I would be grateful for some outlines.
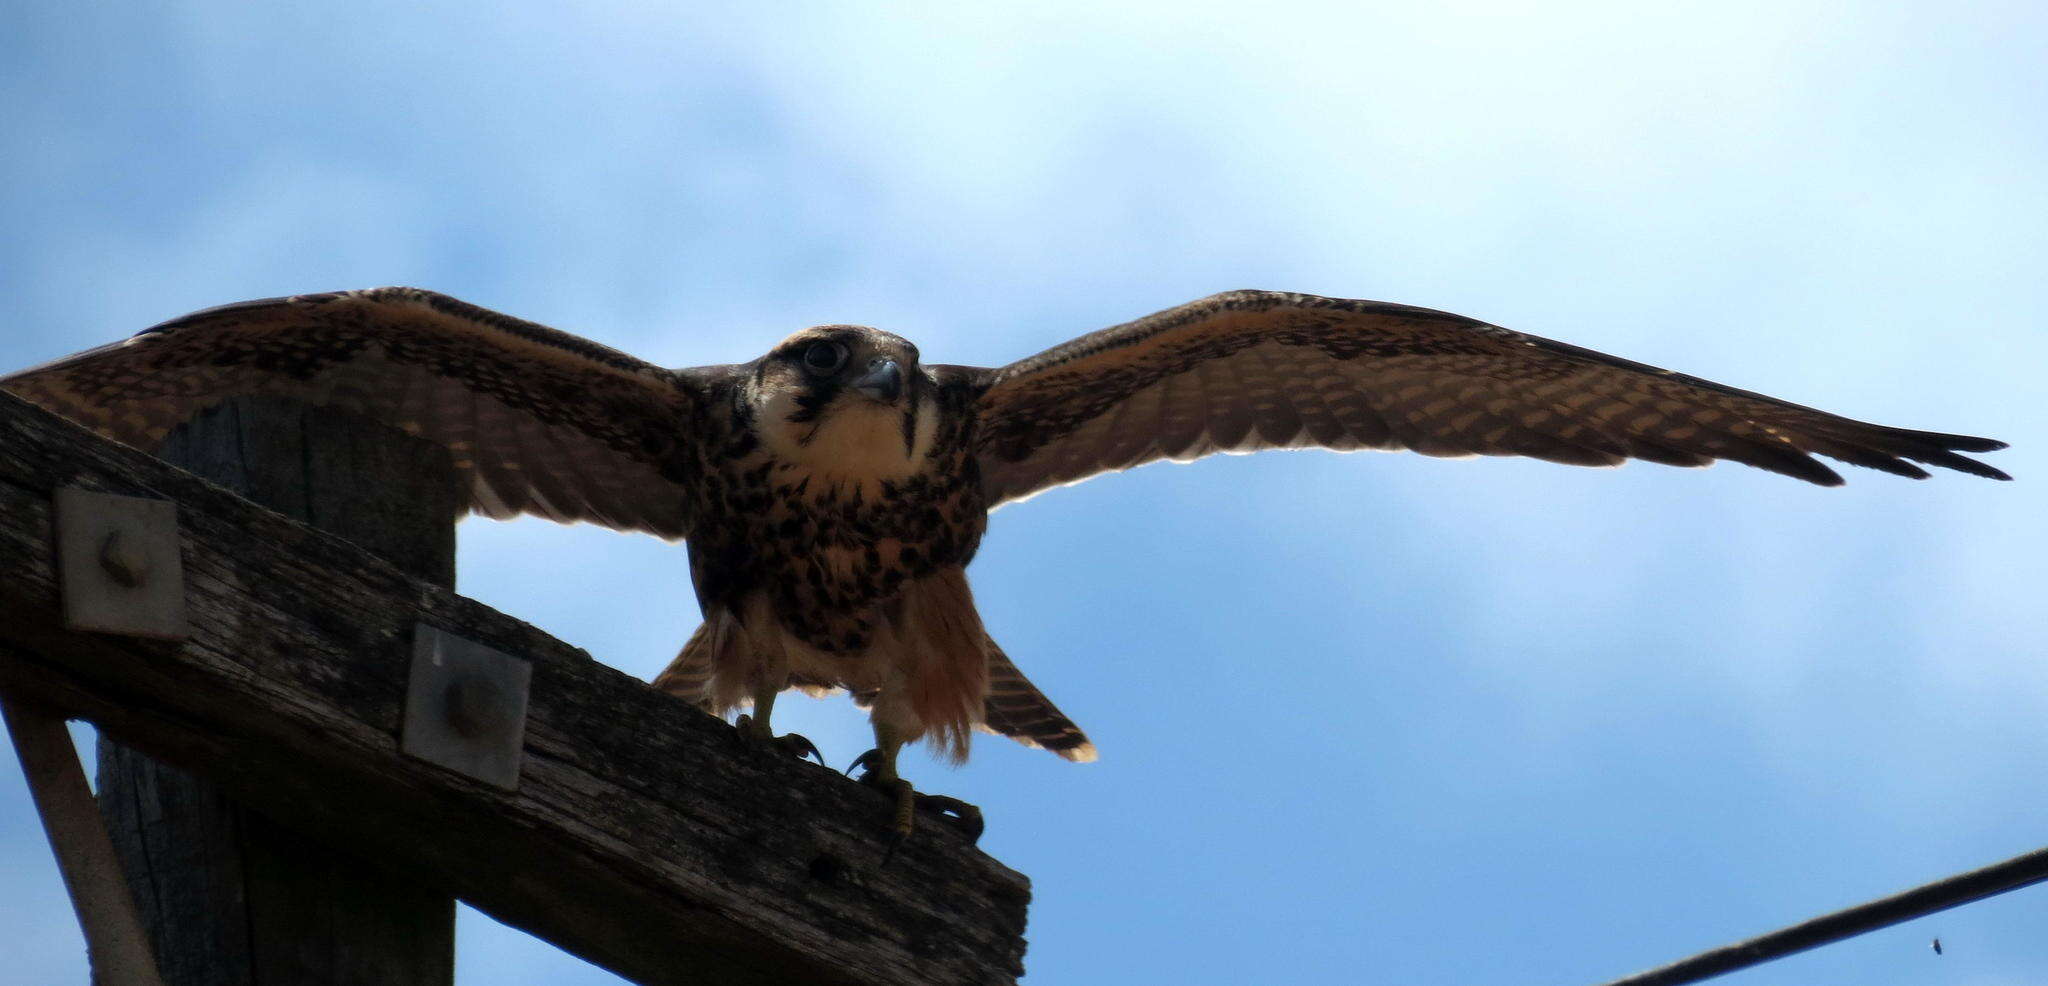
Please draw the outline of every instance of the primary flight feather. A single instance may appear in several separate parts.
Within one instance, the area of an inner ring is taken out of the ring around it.
[[[739,727],[753,741],[802,747],[768,729],[773,699],[786,688],[845,689],[870,708],[877,747],[862,760],[899,797],[899,830],[908,831],[912,793],[894,769],[898,748],[921,738],[962,759],[974,728],[989,729],[1076,760],[1094,759],[1094,745],[1020,673],[982,628],[965,577],[992,508],[1046,489],[1152,461],[1272,448],[1406,449],[1437,456],[1518,455],[1577,465],[1614,465],[1631,458],[1689,467],[1729,459],[1830,487],[1843,479],[1815,455],[1919,479],[1928,464],[2001,480],[2006,474],[1959,453],[2002,449],[1994,440],[1874,425],[1430,309],[1266,291],[1227,292],[1082,337],[1002,368],[926,365],[910,342],[873,328],[833,324],[802,330],[751,363],[666,370],[578,337],[414,288],[382,288],[239,303],[180,317],[125,340],[0,379],[0,386],[144,450],[205,407],[238,395],[271,394],[360,413],[447,446],[475,511],[498,518],[524,513],[686,540],[703,623],[655,685],[720,715],[751,704]]]

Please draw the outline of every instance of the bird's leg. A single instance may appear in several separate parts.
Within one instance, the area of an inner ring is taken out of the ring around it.
[[[957,829],[971,841],[977,841],[984,829],[984,821],[978,808],[954,798],[917,793],[897,772],[896,760],[904,741],[893,728],[878,720],[873,723],[877,747],[860,755],[847,771],[866,768],[859,779],[891,796],[895,804],[888,852],[891,856],[895,850],[913,831],[916,810],[932,812]]]
[[[874,725],[877,746],[860,755],[848,769],[849,773],[856,769],[865,768],[859,779],[891,796],[895,804],[891,830],[890,853],[909,836],[913,828],[915,793],[911,785],[897,773],[896,760],[903,741],[894,735],[895,731],[877,721]]]
[[[778,736],[774,734],[770,725],[770,715],[779,690],[769,686],[759,686],[753,692],[753,714],[740,714],[734,723],[739,739],[752,746],[775,749],[800,759],[815,758],[821,766],[826,764],[822,755],[810,739],[799,734],[791,733]]]

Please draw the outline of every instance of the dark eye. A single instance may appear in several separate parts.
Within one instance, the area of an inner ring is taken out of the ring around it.
[[[843,367],[847,360],[847,348],[837,342],[819,341],[811,344],[804,349],[801,356],[802,363],[807,370],[814,374],[822,376],[835,373]]]

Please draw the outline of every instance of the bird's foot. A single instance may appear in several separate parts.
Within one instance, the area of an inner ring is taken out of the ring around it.
[[[948,796],[913,792],[915,809],[935,815],[966,837],[970,843],[976,843],[985,830],[985,822],[979,807]]]
[[[778,736],[773,734],[764,720],[757,720],[747,714],[740,714],[734,724],[736,734],[745,745],[754,748],[774,750],[801,760],[815,758],[821,766],[826,765],[825,759],[813,742],[800,734],[790,733]]]
[[[976,806],[951,797],[919,793],[905,780],[886,767],[880,751],[872,749],[859,756],[846,771],[864,770],[858,780],[880,790],[891,797],[895,804],[888,851],[884,862],[914,831],[916,814],[921,811],[931,814],[966,837],[970,843],[977,842],[985,828],[984,817]]]

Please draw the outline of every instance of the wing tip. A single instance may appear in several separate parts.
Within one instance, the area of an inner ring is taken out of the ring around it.
[[[1920,462],[1996,481],[2009,481],[2013,478],[2004,471],[1959,453],[1963,452],[1980,453],[2000,451],[2009,447],[2008,443],[1994,439],[1952,434],[1924,432],[1908,434],[1912,440],[1907,450],[1891,450],[1894,454]]]
[[[1951,467],[1970,475],[2001,482],[2009,482],[2013,480],[2013,476],[2000,469],[1961,457],[1957,457],[1963,461],[1969,463],[1972,468]]]
[[[1944,450],[1927,450],[1905,451],[1894,450],[1882,453],[1882,457],[1863,455],[1852,458],[1829,452],[1821,452],[1851,464],[1914,480],[1932,479],[1933,474],[1905,460],[1923,463],[1982,478],[1998,481],[2011,481],[2013,477],[2002,470],[1970,458]],[[1838,482],[1820,485],[1843,485]]]
[[[1999,440],[1972,436],[1952,435],[1939,435],[1949,449],[1962,452],[1983,453],[1999,451],[2009,448],[2009,443]]]
[[[1800,447],[1803,452],[1819,454],[1851,464],[1917,480],[1930,478],[1931,472],[1914,463],[1937,467],[1997,481],[2010,481],[2013,477],[2002,470],[1959,453],[1993,452],[2009,448],[2008,443],[1994,439],[1947,433],[1864,426],[1861,433],[1841,431],[1811,433]]]
[[[1821,487],[1832,488],[1845,485],[1846,481],[1836,470],[1802,452],[1795,452],[1788,455],[1782,454],[1752,457],[1739,460],[1766,470],[1809,482]]]

